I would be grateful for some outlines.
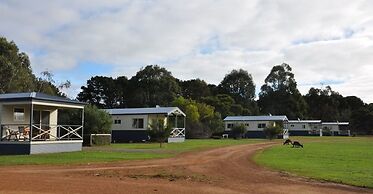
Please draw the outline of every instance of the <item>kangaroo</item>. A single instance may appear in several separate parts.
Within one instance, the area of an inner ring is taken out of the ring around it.
[[[293,147],[297,148],[302,147],[303,149],[303,145],[297,141],[295,141],[291,144],[294,145],[291,147],[295,148]]]
[[[292,141],[290,139],[286,139],[283,143],[283,145],[288,145],[292,144]]]

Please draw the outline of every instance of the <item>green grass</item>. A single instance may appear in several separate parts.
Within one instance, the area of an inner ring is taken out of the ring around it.
[[[317,179],[359,186],[373,188],[373,138],[341,137],[314,137],[312,138],[296,138],[304,142],[304,149],[293,149],[288,146],[276,146],[257,154],[254,159],[260,164],[272,168],[283,171],[287,171],[299,175]]]
[[[177,143],[163,144],[163,150],[176,152],[176,153],[194,150],[198,150],[210,148],[222,147],[232,145],[236,145],[252,143],[263,141],[264,140],[256,139],[242,139],[238,140],[230,139],[196,139],[194,140],[187,140],[183,143]],[[110,145],[115,148],[136,149],[159,149],[159,143],[133,143],[129,144],[116,144]]]
[[[219,147],[233,145],[252,143],[260,141],[261,140],[250,140],[246,139],[238,140],[217,140],[209,139],[207,140],[187,140],[183,143],[177,143],[163,144],[164,148],[159,148],[159,143],[141,143],[119,144],[113,144],[109,146],[105,146],[88,148],[84,148],[84,150],[80,152],[57,153],[49,154],[27,155],[5,156],[0,156],[0,166],[15,165],[37,165],[46,164],[50,165],[79,164],[107,162],[112,162],[126,160],[137,160],[152,159],[172,157],[182,152]]]
[[[0,156],[0,166],[13,165],[29,165],[52,164],[81,164],[103,162],[111,162],[123,160],[128,160],[149,159],[169,157],[171,155],[169,154],[142,153],[131,152],[127,153],[120,152],[102,151],[82,151],[78,152],[54,153],[50,154],[26,155],[6,156]]]

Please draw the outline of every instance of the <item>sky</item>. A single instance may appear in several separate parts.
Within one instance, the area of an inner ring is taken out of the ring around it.
[[[41,71],[49,70],[53,73],[58,83],[69,79],[72,83],[72,87],[66,91],[69,97],[74,98],[89,78],[96,75],[111,76],[115,77],[124,75],[129,78],[146,65],[157,64],[166,68],[176,77],[183,80],[199,78],[209,83],[218,84],[230,70],[242,68],[252,75],[258,91],[273,66],[288,63],[293,69],[299,90],[305,95],[311,87],[324,87],[329,85],[344,96],[358,96],[368,103],[373,103],[373,1],[353,0],[259,0],[184,0],[135,0],[131,1],[119,0],[102,1],[97,0],[51,1],[41,1],[1,0],[0,5],[0,35],[14,41],[22,51],[29,55],[34,73],[40,75]]]

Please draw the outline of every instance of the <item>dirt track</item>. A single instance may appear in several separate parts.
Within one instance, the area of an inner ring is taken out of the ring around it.
[[[0,167],[0,193],[179,193],[223,193],[328,193],[373,193],[373,190],[330,183],[324,183],[303,178],[294,177],[283,173],[271,171],[258,166],[250,159],[256,151],[269,147],[273,143],[260,143],[248,145],[242,145],[182,154],[174,158],[153,160],[87,165],[61,166],[24,166]]]

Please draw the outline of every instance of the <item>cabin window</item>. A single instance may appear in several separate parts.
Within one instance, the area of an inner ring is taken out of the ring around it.
[[[264,123],[259,123],[258,126],[258,128],[265,128],[266,126],[266,124]]]
[[[116,124],[120,125],[121,124],[121,120],[119,119],[115,119],[114,122],[114,124]]]
[[[25,117],[25,115],[24,108],[14,108],[14,121],[24,121]]]
[[[227,126],[227,128],[231,129],[232,127],[233,129],[233,124],[232,123],[228,123]]]
[[[306,125],[302,125],[303,129],[307,128],[306,127]]]
[[[294,127],[294,125],[292,124],[289,126]]]
[[[133,128],[137,128],[141,129],[144,128],[144,119],[142,118],[136,118],[132,120],[134,121],[133,122],[132,126]]]
[[[248,127],[249,127],[249,123],[246,123],[245,126]]]

